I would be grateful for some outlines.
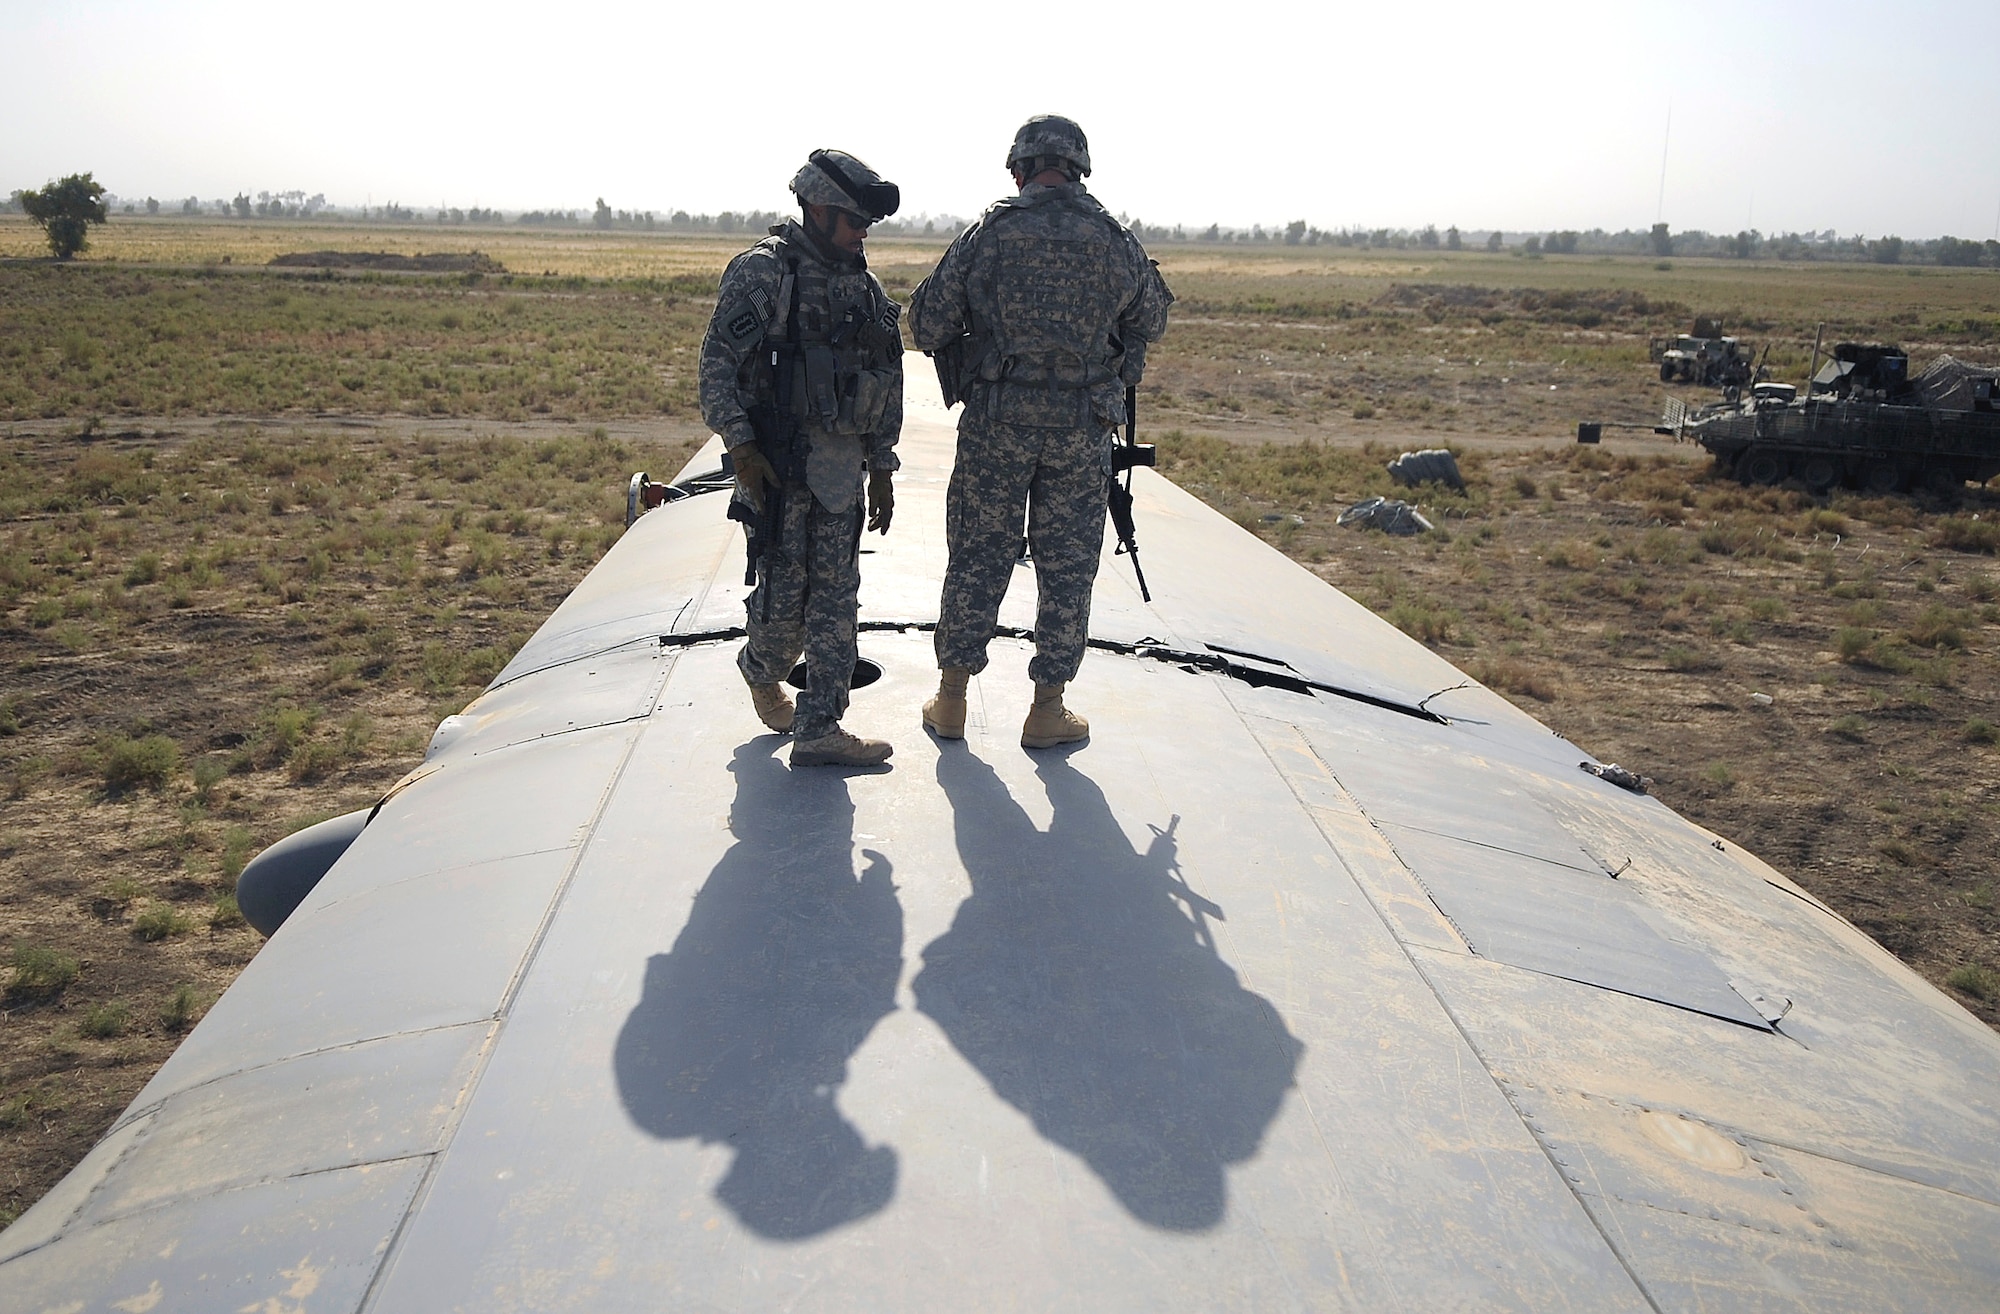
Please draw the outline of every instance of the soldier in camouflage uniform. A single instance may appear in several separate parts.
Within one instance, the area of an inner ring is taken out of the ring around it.
[[[900,309],[866,266],[862,243],[871,224],[896,211],[898,191],[851,154],[816,150],[790,183],[803,212],[729,263],[699,361],[703,419],[724,439],[737,475],[735,518],[756,519],[776,498],[776,523],[758,562],[758,584],[747,600],[747,640],[738,660],[758,717],[774,731],[794,730],[792,765],[873,765],[891,756],[889,743],[855,737],[840,728],[857,653],[858,547],[864,525],[887,534],[893,512],[892,474],[902,419]],[[781,685],[803,652],[808,686],[794,706]]]
[[[1019,194],[999,201],[957,239],[913,296],[910,327],[917,346],[956,358],[959,390],[965,399],[947,505],[948,563],[935,639],[941,689],[924,707],[923,723],[942,738],[963,737],[968,677],[987,665],[986,651],[1018,554],[1024,505],[1038,592],[1033,707],[1023,727],[1023,745],[1043,748],[1088,737],[1088,723],[1063,705],[1063,690],[1080,668],[1103,537],[1115,428],[1123,417],[1125,387],[1140,380],[1147,344],[1162,336],[1172,295],[1138,240],[1088,193],[1080,180],[1091,172],[1087,138],[1074,121],[1038,115],[1020,128],[1006,160]]]

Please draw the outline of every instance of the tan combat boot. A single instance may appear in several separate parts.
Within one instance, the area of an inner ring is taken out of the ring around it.
[[[773,731],[782,733],[791,730],[794,721],[795,711],[793,702],[780,685],[775,683],[749,685],[755,711],[760,721]]]
[[[1030,712],[1024,724],[1021,742],[1025,748],[1045,748],[1085,739],[1089,736],[1089,724],[1084,718],[1065,708],[1062,700],[1065,684],[1043,685],[1037,684]]]
[[[941,738],[957,740],[964,738],[967,715],[967,693],[970,671],[965,668],[950,667],[942,669],[938,693],[923,705],[922,724]]]
[[[880,764],[893,754],[892,745],[885,741],[860,738],[836,726],[826,734],[810,741],[795,741],[790,759],[792,767],[813,766],[833,766],[864,767]]]

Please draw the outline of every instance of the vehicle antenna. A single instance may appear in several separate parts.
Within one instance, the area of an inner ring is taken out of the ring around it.
[[[1662,163],[1659,188],[1659,198],[1656,210],[1656,224],[1663,219],[1664,209],[1664,196],[1671,132],[1671,100],[1667,109],[1665,133],[1663,139]]]

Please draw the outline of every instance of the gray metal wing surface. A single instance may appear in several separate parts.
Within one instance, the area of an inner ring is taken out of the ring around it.
[[[1107,552],[1076,702],[1095,736],[1075,752],[1022,751],[1033,566],[1021,566],[961,744],[915,730],[929,688],[952,434],[936,401],[911,407],[895,530],[864,561],[862,653],[883,675],[856,693],[848,725],[898,745],[885,772],[793,771],[753,717],[735,663],[742,543],[711,496],[646,513],[413,771],[84,1162],[0,1237],[0,1309],[377,1311],[1110,1309],[1947,1310],[1990,1308],[2000,1287],[2000,1041],[1778,872],[1662,807],[1577,769],[1586,754],[1148,470],[1135,483],[1152,606]]]

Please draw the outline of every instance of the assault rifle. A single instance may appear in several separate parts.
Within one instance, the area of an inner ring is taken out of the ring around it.
[[[1151,597],[1139,560],[1133,512],[1134,501],[1131,491],[1132,469],[1137,466],[1155,467],[1157,454],[1154,446],[1136,443],[1136,386],[1126,387],[1126,424],[1122,442],[1114,442],[1112,469],[1108,491],[1109,511],[1117,538],[1116,555],[1130,555],[1143,600],[1150,603]],[[1121,472],[1125,478],[1122,486],[1118,477]]]
[[[785,515],[785,490],[795,472],[802,474],[798,422],[794,408],[793,387],[800,351],[795,263],[784,277],[779,301],[787,306],[787,328],[782,341],[760,343],[759,351],[766,353],[774,404],[748,406],[747,415],[757,440],[757,447],[771,467],[776,483],[764,490],[762,508],[754,507],[739,498],[732,498],[727,517],[744,525],[746,536],[746,586],[756,585],[760,559],[777,544],[782,534]],[[733,464],[725,454],[725,469],[733,475]],[[765,596],[766,621],[770,599]]]

